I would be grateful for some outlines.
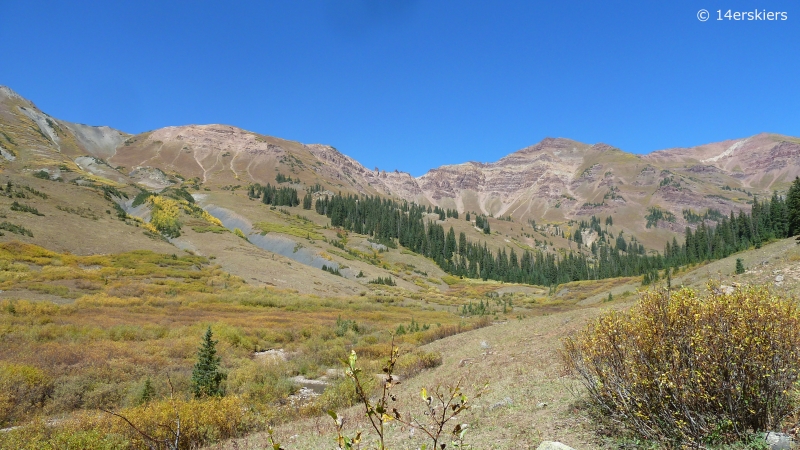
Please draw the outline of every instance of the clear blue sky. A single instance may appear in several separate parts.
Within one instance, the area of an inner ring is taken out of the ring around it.
[[[438,165],[468,161],[493,161],[548,136],[572,138],[587,143],[604,142],[635,153],[742,137],[765,131],[800,136],[800,2],[767,0],[633,1],[403,1],[373,0],[185,2],[132,1],[62,2],[0,0],[0,84],[6,84],[57,118],[95,125],[108,125],[134,134],[170,125],[222,123],[301,142],[330,144],[371,168],[406,170],[417,176]],[[786,11],[787,22],[735,22],[715,20],[717,9]],[[711,11],[711,19],[703,23],[696,18],[701,7]]]

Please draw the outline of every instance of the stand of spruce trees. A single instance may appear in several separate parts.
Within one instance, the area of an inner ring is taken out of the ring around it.
[[[279,206],[296,206],[300,204],[297,190],[289,187],[272,187],[269,183],[265,186],[261,186],[260,184],[255,184],[248,186],[248,197],[256,199],[260,198],[264,204]]]
[[[763,244],[772,240],[790,237],[800,234],[800,178],[796,178],[790,188],[785,198],[774,193],[771,199],[761,202],[755,197],[749,214],[740,210],[738,215],[731,212],[729,217],[723,217],[714,227],[701,222],[696,229],[686,228],[684,243],[680,246],[675,239],[665,247],[665,258],[669,266],[676,267],[682,265],[723,258],[754,246],[759,247]]]
[[[628,243],[620,234],[612,245],[611,240],[604,239],[590,251],[570,251],[560,256],[540,251],[524,251],[518,254],[515,249],[491,251],[485,242],[470,242],[462,231],[457,239],[451,226],[447,232],[441,224],[424,216],[433,209],[406,202],[401,203],[372,196],[335,195],[318,198],[314,206],[316,212],[330,218],[332,226],[370,236],[381,242],[398,243],[411,250],[434,260],[443,270],[452,275],[540,285],[552,285],[581,280],[657,274],[657,270],[726,257],[731,254],[768,241],[800,234],[800,178],[796,178],[785,198],[775,193],[770,200],[760,202],[755,198],[750,214],[743,211],[723,218],[714,226],[701,222],[695,231],[687,227],[683,244],[678,244],[676,239],[666,245],[664,254],[646,254],[642,245],[632,239]],[[599,220],[594,219],[587,227],[600,229]]]

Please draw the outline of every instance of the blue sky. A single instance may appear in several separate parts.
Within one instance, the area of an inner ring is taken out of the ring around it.
[[[800,3],[793,1],[488,1],[413,1],[373,0],[186,2],[135,1],[56,2],[0,0],[0,84],[6,84],[57,118],[95,125],[108,125],[134,134],[170,125],[222,123],[301,142],[330,144],[371,168],[406,170],[417,176],[436,166],[467,161],[492,161],[547,137],[566,137],[588,143],[604,142],[635,153],[742,137],[765,131],[800,136]],[[789,20],[778,22],[716,21],[717,10],[786,12]],[[711,20],[700,23],[696,13],[703,8],[711,12]]]

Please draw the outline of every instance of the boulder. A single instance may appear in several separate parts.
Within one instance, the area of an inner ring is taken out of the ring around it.
[[[505,406],[512,406],[513,404],[513,400],[509,397],[505,397],[504,399],[493,404],[488,409],[492,410]]]
[[[768,432],[764,434],[764,438],[770,450],[789,450],[793,448],[792,446],[793,440],[791,436],[787,434],[783,433],[775,432]]]
[[[537,450],[575,450],[575,449],[559,442],[549,441],[543,441],[537,448]]]

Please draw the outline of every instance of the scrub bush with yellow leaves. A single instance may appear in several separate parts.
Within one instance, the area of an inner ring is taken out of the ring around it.
[[[174,200],[160,196],[153,196],[148,199],[152,206],[151,217],[150,224],[162,234],[168,237],[175,238],[180,236],[180,231],[181,225],[178,219],[178,215],[180,211],[179,204]]]
[[[0,448],[32,449],[115,449],[166,448],[173,447],[182,449],[197,448],[225,439],[242,435],[254,428],[256,419],[239,396],[221,397],[214,397],[197,400],[176,399],[155,401],[136,407],[123,409],[116,415],[100,412],[86,411],[60,421],[56,427],[43,422],[35,422],[7,431],[0,436]],[[172,442],[178,445],[164,445]]]
[[[602,414],[641,438],[658,441],[667,446],[702,445],[740,441],[756,431],[773,430],[793,409],[793,387],[800,374],[800,312],[795,301],[775,295],[764,287],[745,287],[727,295],[711,288],[708,296],[700,297],[690,288],[673,293],[663,289],[643,293],[637,305],[627,312],[610,311],[591,323],[580,333],[565,340],[562,355],[567,367],[587,389],[590,403]]]

